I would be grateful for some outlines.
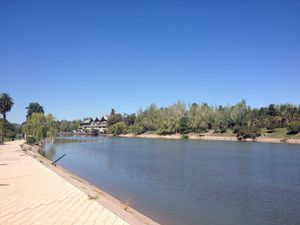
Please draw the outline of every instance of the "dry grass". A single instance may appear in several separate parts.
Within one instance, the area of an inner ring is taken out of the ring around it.
[[[124,211],[125,210],[126,211],[131,207],[133,206],[133,203],[129,198],[126,202],[122,203]]]

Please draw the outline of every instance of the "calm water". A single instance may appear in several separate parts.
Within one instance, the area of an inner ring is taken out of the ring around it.
[[[184,140],[163,140],[93,137],[68,138],[72,142],[59,139],[54,145],[46,144],[45,149],[46,156],[50,159],[55,159],[63,154],[67,155],[58,164],[99,187],[122,201],[130,200],[135,203],[133,207],[162,224],[187,225],[191,224],[206,225],[300,225],[300,145],[248,143],[211,142]],[[78,139],[91,141],[89,142],[73,142]]]

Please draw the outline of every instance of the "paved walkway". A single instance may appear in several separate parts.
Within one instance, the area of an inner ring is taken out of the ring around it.
[[[39,224],[43,225],[50,224],[102,224],[129,225],[119,217],[83,192],[65,180],[30,156],[24,153],[20,148],[21,140],[0,145],[0,224],[6,225],[13,224]]]

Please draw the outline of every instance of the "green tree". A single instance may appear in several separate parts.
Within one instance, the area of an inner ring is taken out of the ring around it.
[[[80,120],[75,120],[71,121],[71,124],[70,125],[71,131],[76,130],[79,128],[80,124]]]
[[[188,113],[189,120],[190,126],[193,132],[200,132],[208,130],[206,129],[211,129],[215,119],[215,111],[213,107],[209,107],[207,103],[203,103],[202,105],[193,104],[190,109]]]
[[[178,132],[182,134],[187,134],[190,130],[189,125],[188,127],[189,123],[189,118],[186,116],[182,116],[184,117],[180,118],[179,123]]]
[[[137,122],[135,123],[131,126],[130,126],[129,130],[130,128],[130,132],[136,135],[137,135],[141,134],[145,132],[144,127],[139,123]]]
[[[13,100],[10,96],[10,95],[6,93],[2,93],[0,96],[0,113],[1,113],[4,120],[6,120],[6,113],[9,112],[14,104]]]
[[[122,122],[118,122],[109,127],[109,133],[113,134],[114,135],[119,135],[125,132],[127,127],[126,127],[125,123],[121,121]]]
[[[125,114],[123,117],[123,122],[128,126],[130,126],[134,124],[135,122],[136,117],[134,113],[132,114],[128,114],[130,115]]]
[[[28,119],[32,114],[33,113],[39,113],[44,114],[44,110],[42,106],[38,103],[31,103],[26,107],[27,111],[27,115],[26,118]]]
[[[56,136],[56,131],[57,133],[55,126],[55,119],[53,115],[52,114],[48,114],[46,117],[47,127],[47,136],[51,138],[53,142],[53,140],[54,140]]]
[[[5,126],[6,120],[6,113],[9,112],[14,104],[13,100],[10,96],[10,95],[6,93],[2,93],[0,96],[0,112],[2,115],[4,122],[3,120],[3,125],[1,131],[2,129],[2,133],[0,141],[2,143],[4,140],[5,135],[6,137],[6,124]]]
[[[151,104],[151,105],[144,110],[144,111],[141,109],[138,111],[136,121],[142,125],[144,132],[147,131],[154,131],[158,129],[160,121],[160,118],[159,111],[155,104]]]
[[[275,116],[276,114],[276,109],[274,104],[271,104],[268,106],[267,115],[271,116]]]
[[[109,115],[115,115],[116,113],[115,109],[112,108],[111,110],[111,114]]]
[[[161,134],[173,134],[179,132],[180,124],[180,119],[185,116],[186,112],[186,107],[184,103],[179,101],[177,103],[169,106],[170,107],[164,108],[159,110],[159,116],[160,114],[158,125],[159,125],[158,132]]]
[[[247,118],[248,108],[245,100],[242,100],[241,102],[232,107],[232,110],[230,115],[232,120],[234,124],[235,125],[239,126],[243,126],[248,123]]]
[[[236,127],[234,132],[236,133],[238,140],[241,140],[249,138],[254,139],[262,134],[260,128],[257,127],[253,125],[249,125],[251,126],[246,126],[240,127],[238,126]]]
[[[56,133],[54,117],[50,114],[46,116],[44,114],[40,113],[35,113],[35,112],[31,114],[31,115],[27,120],[26,124],[22,126],[23,131],[27,136],[28,137],[32,137],[37,142],[41,141],[42,140],[47,137],[54,138]]]
[[[117,114],[113,114],[108,117],[108,121],[106,122],[108,122],[108,126],[112,126],[114,124],[122,121],[123,119],[122,120],[122,115],[118,113]]]

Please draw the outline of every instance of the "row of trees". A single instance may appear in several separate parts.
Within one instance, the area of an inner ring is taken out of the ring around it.
[[[21,136],[26,135],[27,141],[32,143],[36,143],[42,140],[46,137],[54,138],[57,132],[70,132],[77,129],[80,124],[80,120],[66,121],[68,120],[60,120],[62,121],[55,120],[54,116],[50,114],[45,115],[43,107],[38,103],[30,103],[26,108],[27,112],[26,117],[26,121],[20,125],[11,123],[6,119],[6,115],[11,109],[14,104],[13,100],[10,95],[6,93],[2,93],[0,96],[0,114],[3,116],[0,119],[0,135],[1,137],[0,142],[3,142],[5,138],[12,140],[18,136],[23,137]]]
[[[1,137],[0,142],[2,142],[6,139],[10,139],[12,140],[17,136],[23,136],[23,134],[26,134],[29,142],[35,143],[43,139],[48,136],[49,137],[54,138],[56,134],[55,119],[51,114],[47,115],[48,116],[44,115],[44,111],[42,106],[38,103],[31,103],[26,107],[27,111],[26,120],[22,125],[14,124],[10,123],[6,118],[6,114],[10,111],[14,104],[12,97],[7,93],[2,93],[0,96],[0,112],[2,116],[0,120],[0,135]]]
[[[116,114],[113,109],[109,119],[109,131],[113,134],[119,134],[129,132],[137,134],[148,132],[154,132],[162,135],[179,133],[184,134],[191,132],[198,133],[209,131],[224,133],[231,128],[239,138],[254,138],[260,135],[262,127],[272,132],[277,128],[288,128],[289,134],[294,134],[300,132],[300,107],[290,104],[282,104],[278,105],[272,104],[266,107],[256,108],[252,108],[246,104],[245,100],[231,106],[210,106],[206,103],[198,104],[194,103],[187,107],[185,103],[179,101],[175,104],[165,107],[158,108],[154,103],[144,110],[139,110],[137,114],[126,115]]]
[[[27,141],[31,143],[35,143],[40,141],[47,137],[54,139],[58,132],[71,132],[74,130],[78,129],[80,124],[80,120],[75,120],[71,121],[63,120],[60,121],[55,119],[55,117],[51,114],[45,115],[43,107],[38,103],[30,103],[28,107],[26,108],[27,110],[26,122],[22,124],[21,129],[23,133],[27,135]]]
[[[230,129],[236,134],[238,138],[254,138],[260,135],[262,127],[269,132],[273,132],[277,128],[287,128],[289,134],[296,134],[300,132],[300,106],[296,106],[291,104],[271,104],[267,107],[255,108],[249,107],[243,99],[242,101],[234,105],[220,106],[210,106],[206,103],[198,104],[194,103],[188,106],[183,102],[179,101],[176,103],[167,107],[158,107],[154,104],[150,105],[144,110],[140,109],[136,114],[123,114],[117,113],[113,108],[108,119],[109,132],[116,135],[124,133],[128,133],[141,134],[147,132],[157,133],[162,135],[179,133],[186,134],[191,132],[196,133],[200,133],[210,131],[217,133],[223,133]],[[13,138],[19,133],[24,133],[33,142],[37,142],[47,137],[54,138],[57,132],[69,132],[75,130],[79,127],[80,120],[67,121],[67,120],[58,121],[50,114],[45,116],[43,107],[38,103],[31,103],[26,107],[27,111],[26,120],[22,125],[12,124],[6,120],[6,113],[9,112],[14,104],[13,99],[6,93],[0,94],[0,113],[2,117],[0,120],[0,132],[1,137],[0,142],[3,142],[4,138]]]

